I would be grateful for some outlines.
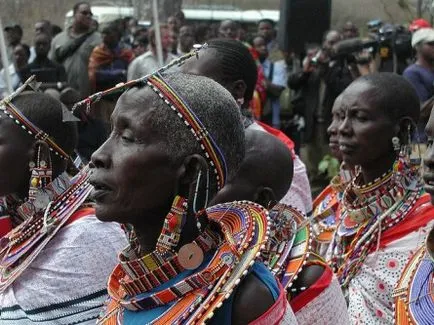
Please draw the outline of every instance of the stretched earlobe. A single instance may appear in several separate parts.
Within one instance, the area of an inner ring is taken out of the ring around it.
[[[273,208],[276,203],[277,205],[277,202],[276,197],[274,192],[271,188],[267,187],[259,187],[256,192],[254,196],[254,201],[259,204],[268,209],[269,209]]]

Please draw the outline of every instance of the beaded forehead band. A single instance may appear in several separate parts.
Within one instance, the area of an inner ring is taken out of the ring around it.
[[[223,153],[201,121],[183,98],[163,79],[159,73],[148,78],[147,83],[150,87],[184,122],[199,143],[205,155],[213,169],[216,177],[218,190],[224,186],[227,173],[227,167]]]
[[[25,88],[29,86],[33,88],[32,84],[34,81],[35,76],[33,75],[21,86],[14,92],[0,101],[0,113],[2,112],[11,119],[19,126],[30,135],[34,136],[36,140],[45,142],[48,146],[50,151],[61,158],[66,160],[70,159],[69,155],[45,132],[29,120],[24,115],[11,101],[22,92]]]
[[[202,45],[195,45],[194,50],[177,59],[174,60],[167,65],[152,73],[138,79],[117,85],[112,88],[96,93],[77,103],[73,106],[72,110],[75,114],[81,107],[86,107],[86,114],[90,114],[91,104],[110,94],[123,92],[133,87],[147,85],[158,94],[161,99],[181,118],[193,134],[203,150],[205,155],[213,169],[216,176],[218,189],[221,189],[225,183],[225,179],[227,174],[227,166],[222,152],[203,124],[186,102],[165,80],[161,77],[161,73],[166,71],[173,66],[180,66],[188,59],[194,56],[198,57],[200,50],[206,48],[207,44]]]

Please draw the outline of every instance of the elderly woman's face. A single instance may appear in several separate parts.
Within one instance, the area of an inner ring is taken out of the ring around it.
[[[114,221],[122,223],[154,223],[161,224],[161,219],[170,207],[176,188],[177,181],[176,174],[177,169],[171,161],[169,153],[164,148],[165,144],[156,133],[152,131],[152,111],[159,108],[153,107],[153,101],[158,97],[148,88],[143,89],[132,89],[122,96],[119,100],[112,115],[112,132],[106,142],[92,155],[93,170],[91,181],[95,189],[93,195],[96,205],[96,216],[103,221]]]
[[[389,156],[393,148],[391,140],[395,133],[395,126],[390,117],[386,115],[385,110],[373,104],[373,98],[372,89],[370,85],[364,82],[355,82],[346,89],[342,96],[341,107],[345,112],[345,116],[339,127],[339,135],[338,140],[343,159],[347,164],[355,166],[356,165],[367,166]]]

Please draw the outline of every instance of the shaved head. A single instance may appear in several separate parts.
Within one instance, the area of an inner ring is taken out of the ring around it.
[[[285,144],[275,137],[263,131],[246,129],[246,151],[244,159],[238,172],[234,179],[228,182],[226,186],[219,192],[213,203],[227,202],[237,200],[250,200],[266,206],[271,200],[278,201],[287,193],[291,184],[293,175],[293,162],[291,153]]]

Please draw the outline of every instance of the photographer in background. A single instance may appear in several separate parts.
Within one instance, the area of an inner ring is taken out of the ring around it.
[[[422,28],[415,32],[412,37],[412,46],[416,52],[416,62],[408,67],[404,72],[403,75],[414,87],[420,99],[422,112],[420,121],[418,124],[418,131],[416,140],[423,144],[426,140],[426,136],[424,131],[425,125],[433,104],[434,86],[434,29],[430,28]]]
[[[426,101],[434,95],[434,90],[433,86],[434,80],[434,29],[430,28],[424,28],[414,32],[412,39],[412,46],[416,51],[416,62],[405,69],[403,76],[413,85],[416,90],[420,100],[422,103]]]
[[[310,180],[314,182],[318,179],[318,164],[329,151],[326,130],[331,121],[331,110],[335,100],[348,85],[359,76],[375,72],[374,52],[371,48],[370,43],[358,38],[343,40],[339,32],[332,30],[325,34],[322,49],[317,45],[311,45],[306,48],[307,54],[303,61],[303,71],[291,73],[288,78],[288,86],[298,92],[297,101],[305,121],[305,127],[302,138],[301,156],[306,161]]]

